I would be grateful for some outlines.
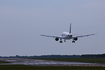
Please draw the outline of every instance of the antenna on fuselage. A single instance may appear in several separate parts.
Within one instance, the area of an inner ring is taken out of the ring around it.
[[[70,25],[69,33],[71,33],[71,22]]]

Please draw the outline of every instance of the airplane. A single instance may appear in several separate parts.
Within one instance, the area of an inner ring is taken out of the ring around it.
[[[76,35],[74,35],[71,33],[71,24],[70,24],[70,29],[69,29],[69,32],[64,32],[61,34],[61,36],[50,36],[50,35],[41,35],[41,36],[45,36],[45,37],[52,37],[52,38],[55,38],[55,41],[59,41],[60,43],[63,43],[62,39],[64,39],[64,42],[66,42],[66,40],[69,40],[72,39],[72,43],[75,43],[75,41],[77,41],[78,40],[78,38],[87,37],[92,35],[95,35],[96,34],[80,35],[80,36],[76,36]],[[60,40],[60,41],[59,41]]]

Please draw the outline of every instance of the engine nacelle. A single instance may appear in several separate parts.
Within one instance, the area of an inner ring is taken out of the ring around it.
[[[60,40],[58,39],[60,38],[55,38],[56,41]]]
[[[76,41],[79,39],[77,38],[72,39]]]

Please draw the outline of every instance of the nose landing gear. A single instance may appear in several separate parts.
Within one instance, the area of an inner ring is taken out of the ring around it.
[[[63,41],[66,42],[66,40]]]

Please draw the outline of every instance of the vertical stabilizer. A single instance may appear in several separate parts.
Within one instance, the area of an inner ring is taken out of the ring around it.
[[[69,33],[71,33],[71,22],[70,25]]]

